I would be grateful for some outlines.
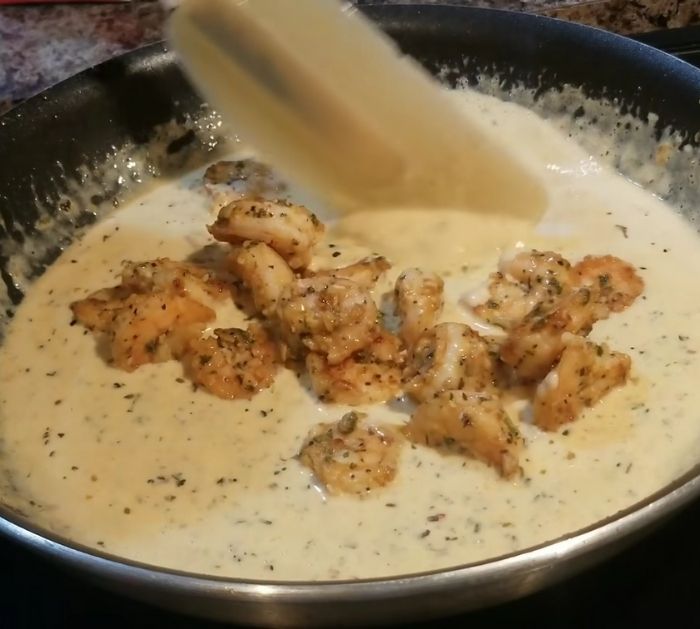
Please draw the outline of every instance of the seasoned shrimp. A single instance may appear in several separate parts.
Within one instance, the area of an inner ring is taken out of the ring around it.
[[[631,358],[622,353],[612,351],[604,344],[598,345],[581,337],[566,333],[563,337],[564,348],[559,362],[538,386],[533,403],[535,424],[544,430],[555,430],[561,425],[574,420],[584,408],[593,406],[615,387],[623,385],[626,381],[631,367]]]
[[[530,250],[521,252],[512,257],[501,261],[498,272],[491,275],[487,287],[487,296],[486,300],[472,298],[467,300],[477,315],[490,323],[508,330],[514,327],[536,308],[540,311],[548,311],[556,307],[558,301],[570,291],[573,284],[571,264],[560,255],[549,251]]]
[[[70,306],[75,320],[89,330],[95,332],[105,332],[110,328],[117,312],[125,306],[125,299],[132,293],[129,289],[122,286],[116,286],[99,290],[80,300],[73,302]]]
[[[373,426],[364,424],[359,413],[351,412],[346,414],[336,423],[321,423],[313,429],[301,449],[299,455],[300,462],[310,469],[330,494],[353,494],[361,497],[380,487],[387,485],[394,479],[397,473],[401,446],[403,442],[402,435],[391,426]]]
[[[438,275],[415,268],[404,271],[398,278],[395,285],[395,306],[396,314],[401,318],[400,336],[409,347],[413,346],[420,336],[435,325],[442,311],[444,300],[443,294],[444,288],[444,282]]]
[[[220,161],[211,165],[206,169],[203,179],[204,187],[213,200],[215,205],[220,207],[244,196],[276,197],[285,192],[286,186],[275,178],[268,166],[249,159],[232,161]]]
[[[107,328],[113,365],[126,371],[132,371],[147,363],[162,362],[179,356],[183,345],[189,337],[198,334],[207,323],[215,318],[214,310],[187,296],[158,292],[160,293],[142,294],[134,293],[124,300],[123,307],[114,311],[112,320]]]
[[[519,283],[509,279],[501,272],[491,273],[487,284],[465,296],[461,301],[465,305],[471,308],[476,315],[487,322],[507,330],[514,326],[525,318],[535,305],[529,297],[526,289]]]
[[[186,373],[194,382],[216,396],[226,399],[250,399],[258,392],[272,385],[278,364],[278,356],[275,345],[260,324],[254,323],[246,330],[234,328],[224,329],[215,329],[213,337],[192,339],[189,343],[182,358]]]
[[[632,265],[614,256],[607,255],[603,256],[587,256],[573,267],[573,273],[579,286],[587,287],[593,291],[597,302],[607,307],[613,312],[620,312],[629,307],[644,290],[644,283]]]
[[[312,352],[306,356],[306,365],[313,388],[321,401],[354,405],[384,402],[396,396],[401,388],[401,378],[404,355],[400,340],[394,335],[382,329],[379,336],[368,346],[336,365],[330,365],[324,355]]]
[[[313,272],[310,276],[314,277],[343,278],[351,280],[367,290],[372,289],[384,272],[391,268],[391,265],[385,257],[381,256],[374,256],[365,258],[357,262],[347,266],[335,269],[325,269]]]
[[[538,302],[553,300],[564,293],[572,284],[571,263],[556,252],[531,250],[521,252],[512,257],[501,260],[499,267],[499,271],[526,287],[530,293],[534,293]]]
[[[462,389],[475,392],[491,390],[495,376],[493,360],[487,343],[480,335],[466,325],[458,323],[443,323],[434,327],[419,338],[414,347],[404,374],[405,390],[411,397],[420,402],[428,400],[440,392],[445,390]]]
[[[281,333],[290,350],[297,355],[305,349],[326,355],[329,365],[337,365],[354,353],[370,345],[378,337],[378,310],[368,291],[350,280],[339,278],[312,277],[295,280],[284,288],[278,302],[277,314]]]
[[[295,279],[294,274],[286,262],[276,251],[266,244],[261,242],[245,242],[242,246],[235,247],[229,258],[230,267],[234,274],[241,279],[251,292],[256,310],[264,316],[269,317],[275,314],[278,300],[283,289]]]
[[[218,279],[212,271],[190,263],[174,261],[167,258],[159,258],[155,260],[143,262],[125,262],[121,277],[122,286],[132,292],[142,293],[157,292],[170,292],[181,295],[188,295],[200,300],[206,296],[216,299],[222,299],[231,295],[232,286]]]
[[[107,331],[112,327],[117,313],[128,306],[127,300],[133,294],[160,294],[166,302],[168,295],[186,296],[198,301],[208,301],[209,297],[217,300],[231,295],[234,288],[232,285],[217,278],[213,272],[193,264],[177,262],[164,257],[152,261],[142,262],[125,262],[121,277],[121,285],[96,291],[87,297],[72,303],[71,308],[77,321],[92,331]]]
[[[597,303],[592,289],[582,288],[573,292],[561,300],[560,305],[552,312],[540,315],[536,309],[520,324],[512,329],[501,347],[500,357],[503,362],[513,368],[518,378],[523,382],[534,382],[544,377],[559,357],[564,347],[562,336],[565,332],[587,335],[596,321],[607,316],[609,312],[605,306]]]
[[[207,228],[217,240],[238,244],[247,240],[264,242],[270,246],[284,258],[293,269],[305,268],[310,261],[313,247],[320,239],[325,229],[313,213],[303,206],[295,205],[283,200],[270,201],[259,198],[242,198],[232,202],[221,209],[215,222]]]
[[[204,173],[203,180],[204,184],[210,184],[214,185],[225,184],[231,184],[239,180],[246,178],[246,171],[250,164],[250,160],[242,160],[230,161],[222,160],[208,166]]]
[[[486,393],[469,393],[459,390],[440,391],[432,398],[419,405],[404,429],[404,434],[415,443],[455,451],[466,454],[496,468],[501,475],[507,478],[513,476],[520,471],[518,460],[519,454],[523,446],[523,440],[497,397]]]

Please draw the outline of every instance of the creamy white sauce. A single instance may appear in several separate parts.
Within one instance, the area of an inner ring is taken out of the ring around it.
[[[289,371],[280,373],[274,386],[251,401],[229,402],[191,388],[177,362],[146,366],[130,374],[110,368],[99,358],[93,336],[71,322],[70,302],[114,281],[122,259],[185,258],[211,241],[204,227],[214,216],[200,185],[201,171],[164,185],[110,215],[62,255],[29,292],[11,324],[0,357],[0,458],[9,489],[3,500],[30,514],[34,521],[79,542],[141,561],[191,571],[247,578],[306,580],[396,575],[485,559],[544,542],[592,523],[640,500],[680,475],[700,458],[699,393],[694,381],[698,365],[700,306],[694,270],[700,268],[700,243],[694,230],[659,200],[606,169],[553,128],[522,108],[470,93],[464,104],[493,122],[538,170],[550,194],[550,210],[535,229],[513,218],[430,211],[357,213],[333,224],[318,251],[315,266],[338,266],[373,252],[385,255],[395,264],[383,289],[407,266],[420,266],[445,276],[448,303],[443,320],[473,322],[458,299],[497,268],[499,255],[518,243],[555,250],[574,260],[586,254],[615,254],[638,266],[646,284],[645,294],[628,310],[596,325],[592,337],[632,356],[633,379],[560,433],[547,434],[526,423],[520,425],[527,439],[523,480],[506,482],[481,463],[423,448],[404,448],[397,482],[364,500],[325,496],[294,457],[312,424],[339,419],[347,407],[320,405]],[[411,405],[400,402],[368,408],[371,421],[404,422]],[[230,307],[220,314],[218,324],[241,325],[242,317]]]

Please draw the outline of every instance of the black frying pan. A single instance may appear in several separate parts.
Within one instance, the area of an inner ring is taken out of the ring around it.
[[[567,540],[573,552],[564,557],[543,549],[495,562],[406,579],[325,586],[274,587],[264,594],[244,583],[195,577],[144,567],[79,547],[33,526],[20,514],[0,507],[0,530],[39,552],[92,574],[101,583],[162,605],[213,617],[262,623],[295,624],[394,621],[445,614],[522,596],[595,563],[631,541],[700,492],[699,470],[695,470],[651,500]],[[453,70],[445,80],[486,72],[499,74],[506,83],[523,83],[542,92],[565,83],[582,87],[587,96],[619,102],[622,109],[644,118],[651,112],[659,116],[661,127],[669,125],[691,143],[698,143],[700,128],[700,72],[678,60],[640,44],[600,31],[529,15],[486,10],[439,7],[368,7],[366,11],[408,51],[433,71],[448,64]],[[15,109],[0,121],[0,251],[37,235],[38,200],[49,214],[60,215],[59,198],[86,163],[97,166],[114,149],[133,142],[147,144],[157,126],[173,119],[183,120],[182,134],[172,139],[167,150],[175,156],[197,139],[183,121],[199,113],[202,104],[182,76],[171,53],[162,45],[154,45],[82,73]],[[83,205],[71,225],[73,232],[94,220],[104,200],[120,193],[112,187]],[[41,256],[27,250],[26,258],[37,276],[71,238],[67,237]],[[4,257],[0,256],[0,273],[15,306],[22,297]],[[698,185],[691,175],[678,185]],[[12,307],[0,315],[6,320],[12,316]]]

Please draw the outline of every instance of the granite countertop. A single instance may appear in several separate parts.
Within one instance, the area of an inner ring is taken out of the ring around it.
[[[0,114],[22,100],[87,67],[134,48],[161,39],[166,12],[161,3],[151,0],[136,0],[124,3],[0,6]],[[700,0],[450,0],[449,4],[493,7],[532,12],[576,21],[627,34],[677,27],[700,22]],[[386,3],[407,3],[419,0],[382,0]],[[356,0],[357,5],[379,3],[375,0]],[[170,4],[176,4],[177,0],[168,0]]]

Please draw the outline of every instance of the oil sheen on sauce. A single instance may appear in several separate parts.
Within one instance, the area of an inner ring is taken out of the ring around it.
[[[365,499],[326,497],[294,457],[313,423],[337,420],[348,408],[319,404],[289,371],[280,373],[273,387],[249,401],[225,401],[191,388],[177,362],[146,366],[130,374],[106,366],[92,335],[71,324],[70,302],[113,282],[123,259],[186,258],[212,241],[204,228],[214,213],[200,186],[201,171],[162,185],[106,218],[60,258],[30,291],[12,323],[0,356],[0,461],[7,483],[5,501],[30,514],[35,522],[78,542],[143,562],[195,572],[248,578],[301,580],[375,577],[442,568],[502,555],[565,535],[633,504],[679,476],[700,458],[699,392],[694,376],[698,367],[700,304],[693,270],[700,268],[700,241],[691,227],[657,199],[598,164],[578,147],[527,110],[469,93],[464,104],[499,128],[537,169],[549,193],[549,211],[535,228],[513,218],[424,210],[359,212],[328,223],[330,228],[313,264],[336,267],[373,252],[386,255],[394,265],[377,299],[404,267],[421,266],[444,275],[449,300],[443,319],[472,321],[457,301],[483,282],[501,254],[522,240],[528,246],[558,250],[574,261],[585,254],[614,254],[637,265],[646,283],[645,293],[630,309],[596,325],[592,337],[632,356],[633,379],[575,422],[550,435],[522,422],[527,442],[522,480],[504,481],[483,464],[423,448],[404,447],[397,481]],[[408,403],[396,402],[367,409],[370,421],[405,422]],[[232,308],[219,313],[218,324],[241,325],[242,316]]]

